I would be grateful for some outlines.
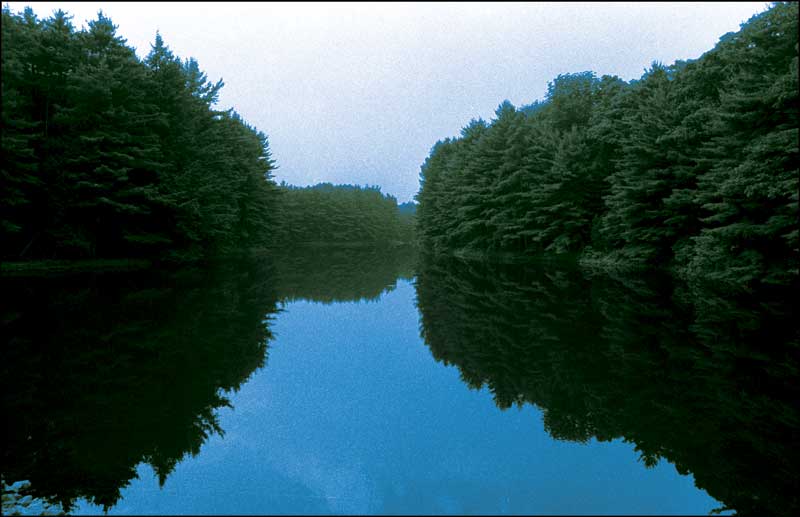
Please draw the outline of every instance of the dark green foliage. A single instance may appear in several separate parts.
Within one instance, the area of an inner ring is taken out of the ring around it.
[[[405,243],[415,243],[415,234],[416,218],[417,204],[412,202],[407,202],[398,205],[398,215],[399,219],[398,232],[398,240]]]
[[[29,9],[14,15],[6,5],[2,14],[2,181],[0,185],[0,255],[4,258],[157,257],[196,258],[267,245],[273,238],[277,189],[270,175],[274,167],[265,135],[247,124],[232,110],[221,112],[213,109],[223,82],[210,83],[194,59],[182,61],[171,52],[158,33],[146,60],[142,61],[116,32],[116,26],[100,12],[85,30],[76,31],[62,10],[42,22]]]
[[[64,12],[59,11],[46,21],[37,20],[30,8],[20,15],[3,8],[2,90],[3,100],[2,150],[4,158],[0,178],[0,257],[12,260],[23,259],[141,257],[186,260],[238,253],[247,250],[312,242],[343,243],[413,242],[414,215],[399,214],[395,199],[373,188],[321,185],[310,189],[277,187],[271,176],[275,168],[266,135],[246,123],[235,111],[214,109],[223,81],[210,82],[195,60],[175,57],[158,32],[146,58],[140,61],[102,11],[86,30],[76,32]]]
[[[420,173],[420,183],[425,186],[417,195],[417,233],[421,243],[427,249],[439,250],[451,247],[468,247],[484,233],[482,220],[480,216],[483,206],[480,171],[474,161],[478,148],[474,144],[486,133],[487,125],[483,120],[474,120],[461,131],[462,138],[456,140],[448,139],[438,142],[433,148]]]
[[[283,247],[295,245],[334,243],[342,245],[383,245],[402,242],[410,243],[414,239],[409,216],[401,216],[395,197],[381,193],[378,187],[362,187],[350,185],[334,185],[327,182],[308,187],[298,187],[282,184],[279,190],[278,217],[283,222],[275,235],[274,244]]]
[[[459,137],[437,143],[422,168],[417,231],[423,245],[431,251],[505,252],[526,255],[541,253],[583,253],[583,261],[625,267],[671,267],[690,277],[749,286],[796,283],[798,276],[798,14],[797,5],[781,1],[742,25],[741,31],[723,36],[717,46],[698,59],[666,66],[656,63],[637,81],[626,83],[615,76],[598,78],[591,72],[561,75],[549,84],[546,100],[517,110],[507,101],[500,106],[492,123],[472,122]]]
[[[621,129],[619,153],[615,168],[608,178],[611,193],[605,198],[606,211],[602,216],[602,231],[606,241],[625,248],[628,260],[650,265],[659,265],[668,259],[675,233],[666,223],[672,213],[664,201],[671,193],[676,184],[672,171],[680,159],[678,146],[672,146],[667,138],[677,125],[677,106],[670,94],[672,83],[667,69],[655,62],[653,68],[646,73],[641,80],[633,84],[626,94],[624,114],[619,122]]]
[[[715,50],[718,56],[714,65],[723,69],[727,74],[719,89],[718,116],[713,120],[711,141],[707,151],[713,161],[709,171],[699,179],[697,198],[702,207],[704,227],[695,241],[696,252],[690,260],[689,269],[710,279],[749,282],[757,278],[769,283],[787,283],[798,276],[798,172],[800,165],[798,150],[798,21],[797,4],[775,6],[767,15],[754,18],[738,33],[723,39]]]
[[[479,261],[468,262],[421,256],[416,286],[422,336],[436,360],[458,367],[463,381],[473,389],[488,388],[499,408],[533,403],[543,411],[545,429],[556,439],[578,441],[623,439],[634,444],[644,463],[651,466],[663,458],[674,464],[680,474],[692,473],[697,486],[742,515],[795,515],[800,508],[796,487],[798,395],[796,375],[800,362],[796,304],[787,303],[791,289],[772,286],[750,293],[722,291],[688,286],[669,277],[650,274],[645,278],[627,275],[623,281],[604,276],[588,277],[572,265],[505,266]]]

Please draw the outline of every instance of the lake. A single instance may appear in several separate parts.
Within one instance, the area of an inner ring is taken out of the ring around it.
[[[568,265],[497,265],[421,256],[404,250],[316,250],[180,270],[2,278],[4,448],[3,453],[4,513],[60,512],[59,504],[77,514],[319,514],[701,514],[727,507],[745,514],[790,515],[797,511],[798,409],[798,337],[796,308],[782,292],[720,293],[659,275],[615,277],[584,272]]]

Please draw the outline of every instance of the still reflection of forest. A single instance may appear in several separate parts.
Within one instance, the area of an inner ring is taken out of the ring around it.
[[[418,270],[417,289],[424,338],[437,360],[457,366],[465,383],[474,389],[486,385],[500,408],[529,403],[542,408],[546,430],[556,439],[585,441],[593,437],[601,441],[623,438],[635,444],[645,465],[653,465],[662,457],[673,463],[680,473],[693,473],[697,486],[740,514],[797,515],[799,510],[795,469],[798,463],[798,337],[796,308],[786,292],[726,293],[681,284],[668,277],[613,278],[588,275],[571,267],[541,266],[504,266],[446,260],[423,260]]]
[[[225,433],[218,425],[216,410],[229,404],[224,393],[237,390],[267,359],[270,324],[282,300],[307,299],[326,303],[376,299],[396,285],[397,278],[412,276],[413,248],[312,251],[169,273],[149,271],[79,275],[42,278],[2,278],[0,321],[7,340],[2,360],[4,432],[3,455],[3,483],[27,482],[17,495],[62,505],[67,512],[80,496],[107,509],[120,499],[120,490],[136,477],[136,467],[141,461],[151,465],[162,483],[186,454],[196,455],[211,433]]]
[[[0,324],[7,339],[2,360],[4,429],[3,483],[26,481],[20,493],[70,510],[80,497],[108,509],[116,504],[142,461],[152,466],[162,483],[185,456],[196,455],[210,434],[221,433],[216,410],[229,404],[226,397],[267,362],[271,323],[284,301],[304,299],[327,303],[378,299],[402,278],[415,278],[423,339],[437,360],[458,366],[465,384],[473,388],[488,386],[500,408],[530,403],[543,410],[547,430],[554,438],[574,441],[624,439],[634,443],[646,465],[665,457],[682,473],[692,473],[698,486],[739,513],[790,515],[800,509],[795,495],[798,433],[798,336],[795,307],[784,292],[722,293],[683,284],[667,277],[613,278],[592,275],[564,265],[513,266],[429,258],[403,248],[386,249],[316,250],[168,273],[153,271],[62,276],[55,278],[2,278]]]

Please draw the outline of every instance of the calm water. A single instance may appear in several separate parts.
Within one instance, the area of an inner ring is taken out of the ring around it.
[[[796,312],[783,293],[724,295],[687,287],[668,278],[610,278],[552,266],[492,266],[419,258],[403,253],[325,251],[174,273],[139,272],[35,278],[2,278],[4,416],[3,481],[18,491],[4,502],[4,512],[57,511],[60,502],[76,513],[143,514],[537,514],[703,514],[724,506],[762,514],[791,515],[797,511],[798,412],[796,408],[798,352]]]

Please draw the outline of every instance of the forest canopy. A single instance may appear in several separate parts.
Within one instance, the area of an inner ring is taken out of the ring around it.
[[[639,80],[629,81],[588,72],[560,75],[549,84],[545,100],[517,108],[506,100],[497,109],[494,121],[472,120],[457,137],[436,142],[421,169],[417,229],[423,248],[438,252],[463,252],[475,254],[578,254],[584,264],[626,268],[671,268],[685,275],[742,285],[791,283],[798,277],[798,5],[780,1],[742,25],[741,31],[722,36],[715,48],[695,60],[679,61],[669,66],[654,62]]]
[[[281,224],[277,230],[276,240],[285,246],[333,242],[341,244],[387,244],[395,242],[410,243],[413,239],[413,220],[409,215],[409,210],[405,204],[402,212],[394,197],[382,193],[379,187],[364,187],[349,185],[334,185],[330,183],[321,183],[313,186],[301,187],[281,184],[279,210]]]
[[[272,177],[276,168],[266,135],[246,122],[234,109],[220,110],[216,106],[224,81],[211,82],[195,60],[176,57],[158,32],[147,56],[141,60],[102,11],[87,27],[77,31],[70,16],[60,9],[47,19],[38,19],[31,8],[14,14],[6,4],[2,12],[2,166],[0,178],[0,258],[14,260],[57,258],[134,257],[192,259],[286,245],[285,236],[305,240],[337,238],[387,241],[410,240],[387,233],[401,228],[396,200],[369,189],[346,186],[305,189],[279,188]],[[354,221],[354,228],[342,229],[349,221]]]

